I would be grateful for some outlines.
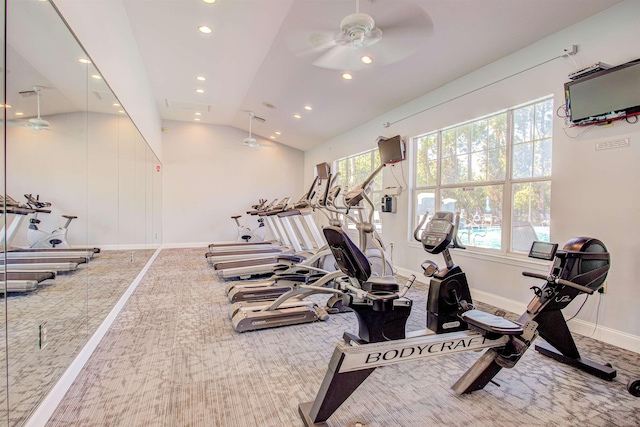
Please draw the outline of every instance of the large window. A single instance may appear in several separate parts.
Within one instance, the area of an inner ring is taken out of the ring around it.
[[[413,138],[413,230],[426,213],[431,214],[437,210],[459,211],[461,218],[458,236],[463,245],[503,251],[527,252],[533,240],[549,241],[553,104],[551,97],[493,115]]]
[[[374,149],[359,154],[340,159],[334,162],[334,172],[339,173],[337,183],[341,185],[342,189],[341,193],[344,194],[362,184],[366,179],[380,164],[380,158],[378,149]],[[369,198],[373,202],[375,209],[373,217],[373,222],[378,232],[381,232],[380,209],[381,205],[380,201],[382,197],[382,172],[373,181]],[[355,229],[355,225],[351,221],[347,221],[348,228]],[[357,216],[362,213],[358,210],[353,210],[349,213]],[[368,212],[369,206],[365,206]]]

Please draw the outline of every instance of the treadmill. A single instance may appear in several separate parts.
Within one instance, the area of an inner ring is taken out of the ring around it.
[[[54,279],[56,275],[55,272],[49,271],[0,271],[0,293],[4,293],[6,287],[6,293],[15,292],[25,292],[35,290],[40,282],[50,279]]]
[[[63,263],[63,259],[76,258],[81,258],[90,259],[94,254],[100,252],[99,248],[88,249],[58,248],[45,248],[41,249],[29,248],[18,248],[10,246],[25,217],[36,212],[48,213],[52,212],[47,209],[30,207],[26,205],[20,204],[8,196],[4,200],[0,194],[0,205],[7,203],[4,207],[0,206],[0,214],[4,215],[11,214],[16,216],[10,223],[6,230],[6,240],[7,246],[6,259],[15,259],[54,258]],[[4,245],[5,233],[4,226],[0,232],[0,246]]]

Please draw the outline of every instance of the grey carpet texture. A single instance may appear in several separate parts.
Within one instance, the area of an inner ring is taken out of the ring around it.
[[[59,273],[55,279],[41,282],[35,291],[20,293],[11,293],[5,300],[7,311],[7,333],[8,359],[4,360],[4,350],[1,357],[8,367],[8,400],[5,386],[0,391],[0,419],[7,419],[7,405],[9,409],[9,425],[16,426],[24,423],[31,412],[47,393],[107,315],[156,250],[115,250],[98,253],[89,263],[80,264],[76,271]],[[47,326],[47,344],[40,350],[38,339],[39,326],[44,322]]]
[[[328,361],[344,331],[357,332],[357,323],[353,313],[332,315],[328,321],[243,333],[235,333],[228,317],[229,302],[224,293],[224,283],[218,281],[200,249],[166,249],[162,251],[46,426],[172,426],[295,427],[303,425],[298,413],[297,404],[313,400],[327,369]],[[611,362],[618,370],[618,377],[610,383],[551,360],[530,349],[513,369],[504,369],[495,377],[500,386],[490,384],[484,389],[465,396],[458,395],[449,388],[481,354],[474,351],[378,368],[327,422],[332,426],[410,426],[640,426],[640,401],[626,392],[628,378],[640,375],[640,356],[585,337],[575,336],[583,356],[601,362]],[[410,291],[414,306],[407,330],[424,329],[427,286],[417,283]],[[476,304],[486,310],[494,309],[482,304]],[[327,297],[314,296],[320,303]]]

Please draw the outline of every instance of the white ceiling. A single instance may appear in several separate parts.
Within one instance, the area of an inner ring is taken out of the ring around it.
[[[201,123],[227,125],[248,131],[250,110],[266,121],[252,121],[254,134],[267,138],[280,131],[277,141],[302,150],[306,150],[443,85],[616,4],[621,0],[360,0],[360,11],[371,15],[383,32],[382,40],[371,48],[374,63],[365,67],[358,63],[359,51],[349,50],[355,61],[345,68],[331,69],[312,65],[327,51],[314,48],[308,38],[313,34],[339,32],[341,19],[355,11],[357,0],[218,0],[212,5],[199,0],[122,0],[155,96],[161,119],[193,122],[196,109],[203,109]],[[16,68],[21,60],[33,67],[35,77],[16,69],[8,77],[8,86],[26,90],[36,83],[64,92],[68,111],[82,100],[74,98],[62,72],[55,74],[55,67],[44,64],[44,60],[61,54],[61,49],[49,44],[57,39],[40,33],[51,27],[39,22],[32,10],[19,19],[8,33],[14,35],[7,50]],[[43,110],[52,109],[54,90],[45,90],[42,98]],[[22,99],[8,89],[7,98],[33,106],[33,99]],[[346,82],[340,77],[341,71],[353,71],[354,79]],[[214,31],[206,35],[196,30],[199,25],[209,25]],[[384,65],[383,55],[404,59]],[[9,9],[10,23],[16,22],[16,13]],[[201,83],[194,78],[200,74],[208,79]],[[71,52],[67,54],[72,62],[78,53]],[[205,89],[205,94],[195,93],[196,88]],[[306,104],[314,108],[310,112],[303,109]],[[265,102],[274,105],[275,109],[264,107]],[[296,113],[302,114],[301,120],[293,118]],[[19,37],[21,27],[27,34]]]

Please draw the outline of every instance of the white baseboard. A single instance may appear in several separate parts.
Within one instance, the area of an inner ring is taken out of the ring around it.
[[[208,246],[211,242],[192,242],[190,243],[164,243],[160,246],[163,248],[198,248],[203,247],[207,248]]]
[[[104,320],[79,353],[49,392],[24,425],[26,427],[44,427],[60,403],[90,357],[93,353],[102,339],[109,329],[119,313],[135,290],[150,267],[160,253],[162,249],[158,248],[141,271],[136,277]]]
[[[640,337],[627,333],[593,323],[578,319],[572,319],[568,324],[570,331],[577,334],[590,337],[597,340],[634,352],[640,353]],[[520,302],[483,291],[470,288],[471,294],[473,299],[514,313],[523,313],[526,309],[527,303]],[[420,283],[428,283],[429,279],[420,273],[407,269],[396,267],[398,274],[407,277],[413,274]]]
[[[114,245],[96,245],[96,247],[99,247],[101,251],[120,250],[127,250],[156,249],[161,246],[158,244],[118,244]]]

